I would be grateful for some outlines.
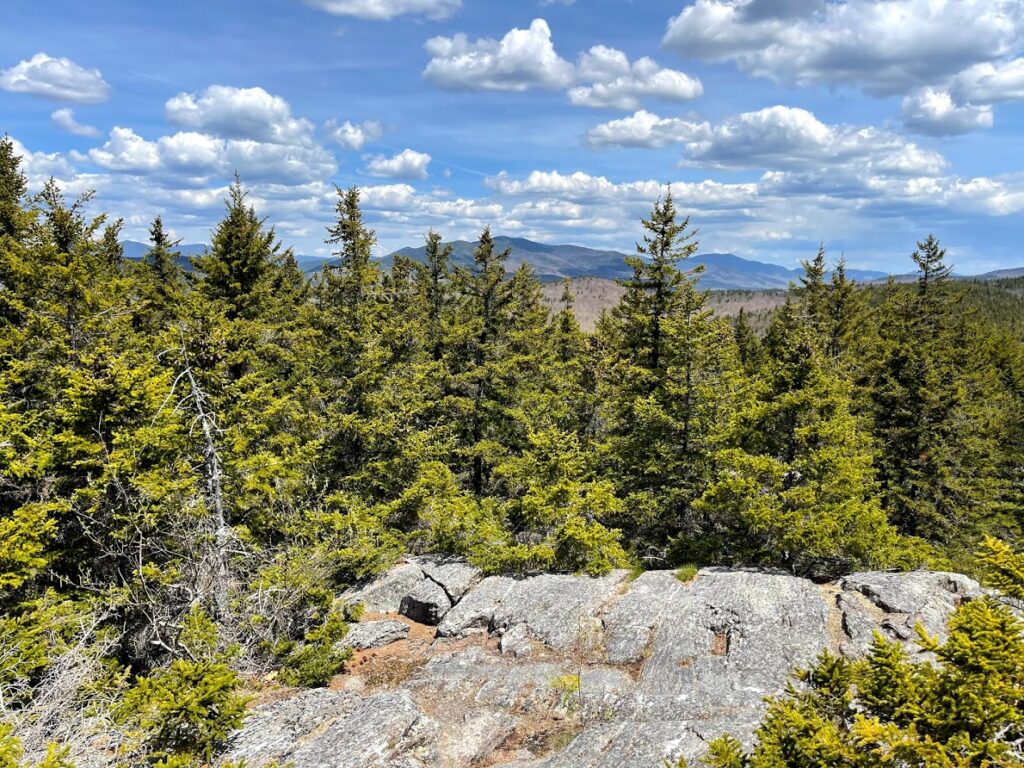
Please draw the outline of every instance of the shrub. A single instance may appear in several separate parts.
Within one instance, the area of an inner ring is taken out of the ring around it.
[[[177,765],[192,758],[208,762],[233,731],[242,725],[247,699],[239,693],[240,677],[228,664],[232,653],[217,650],[217,627],[198,609],[193,609],[186,618],[178,644],[190,655],[189,659],[176,659],[167,667],[138,678],[116,707],[114,714],[117,721],[133,729],[138,748],[151,762]]]
[[[352,655],[351,648],[342,646],[341,642],[348,631],[348,621],[358,617],[362,607],[354,606],[350,609],[340,610],[330,610],[322,624],[307,633],[302,642],[281,641],[274,650],[281,664],[280,679],[284,684],[299,687],[320,687],[326,685],[334,675],[338,674]]]
[[[676,570],[675,575],[678,580],[683,583],[688,583],[695,579],[699,571],[698,565],[690,564],[685,564]]]

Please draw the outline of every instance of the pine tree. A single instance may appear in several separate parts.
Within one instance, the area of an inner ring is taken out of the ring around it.
[[[6,133],[0,141],[0,238],[8,237],[18,240],[23,234],[28,223],[24,204],[27,191],[27,180],[21,168],[21,158],[15,154],[13,141]]]
[[[157,216],[150,227],[150,248],[140,264],[140,291],[142,300],[148,307],[139,311],[147,316],[146,321],[150,327],[157,330],[166,328],[172,322],[183,300],[186,287],[184,273],[178,263],[180,253],[174,249],[178,242],[171,241],[164,229],[161,217]]]
[[[446,337],[452,300],[452,293],[450,259],[453,247],[449,244],[442,246],[441,236],[433,231],[427,234],[425,257],[425,264],[420,272],[421,291],[427,310],[426,316],[428,345],[434,360],[439,361],[443,358],[446,348]]]
[[[744,370],[748,376],[755,375],[760,369],[763,359],[761,340],[751,325],[749,319],[749,314],[744,307],[741,307],[733,322],[733,332],[739,358]]]
[[[462,297],[452,332],[453,346],[449,360],[452,377],[451,418],[458,434],[457,461],[470,489],[478,496],[488,491],[491,468],[509,452],[521,447],[525,435],[519,410],[527,392],[536,386],[546,313],[540,299],[539,283],[527,267],[508,277],[504,264],[510,250],[497,250],[489,229],[485,229],[475,250],[473,269],[460,271],[456,280]]]

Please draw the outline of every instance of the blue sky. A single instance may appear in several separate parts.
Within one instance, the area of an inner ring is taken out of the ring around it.
[[[638,235],[638,219],[670,182],[678,205],[700,230],[702,248],[793,266],[821,242],[855,266],[906,272],[915,240],[936,232],[963,273],[1024,264],[1024,0],[531,0],[252,0],[242,3],[178,0],[173,7],[126,1],[9,0],[0,7],[0,129],[15,138],[34,186],[53,174],[71,194],[96,189],[95,207],[124,218],[126,236],[140,240],[156,213],[185,241],[207,241],[232,174],[239,171],[255,205],[299,253],[322,254],[336,185],[363,187],[366,217],[378,233],[381,253],[419,242],[430,227],[450,238],[472,239],[488,223],[499,234],[630,250]]]

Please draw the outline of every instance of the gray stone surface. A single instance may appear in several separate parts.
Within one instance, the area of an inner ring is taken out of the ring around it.
[[[425,578],[420,566],[410,563],[396,566],[377,579],[357,589],[344,593],[340,598],[345,602],[362,604],[366,611],[376,613],[397,613],[403,599],[415,589]]]
[[[563,650],[581,642],[590,643],[599,624],[594,620],[604,607],[617,593],[628,577],[628,572],[620,570],[601,578],[560,575],[542,575],[515,582],[495,609],[491,621],[492,628],[507,630],[517,625],[525,625],[531,637],[541,641],[553,648]]]
[[[422,713],[408,692],[400,691],[376,694],[361,700],[351,712],[335,719],[325,728],[319,729],[296,748],[288,757],[288,761],[297,768],[375,768],[396,765],[393,761],[404,759],[408,765],[428,765],[434,756],[431,747],[437,736],[436,725]],[[418,762],[409,763],[411,757]]]
[[[907,573],[873,572],[851,574],[841,580],[841,588],[847,592],[855,592],[864,596],[881,611],[889,615],[881,622],[880,627],[890,638],[906,640],[916,637],[914,626],[919,622],[928,633],[946,638],[945,624],[953,610],[964,601],[981,597],[985,592],[976,581],[960,574],[941,572],[916,571]]]
[[[359,623],[352,626],[341,643],[342,646],[349,646],[358,650],[364,650],[381,647],[407,638],[409,634],[409,626],[401,621],[393,620],[382,620]]]
[[[358,707],[361,701],[359,696],[352,693],[315,689],[300,693],[294,697],[262,706],[253,711],[246,719],[243,729],[234,735],[224,760],[234,762],[245,760],[249,768],[257,768],[273,761],[284,762],[294,751],[300,747],[312,732],[351,712]]]
[[[508,593],[517,582],[513,579],[501,576],[492,576],[484,579],[455,606],[448,612],[438,627],[438,634],[443,637],[463,637],[471,633],[489,629],[495,613]]]
[[[457,558],[450,558],[423,556],[411,559],[422,569],[425,576],[439,584],[445,591],[453,604],[458,603],[467,592],[480,582],[482,575],[480,570]]]
[[[401,614],[412,620],[424,624],[437,625],[452,606],[451,601],[444,589],[436,581],[424,578],[401,599],[399,610]]]
[[[685,585],[676,578],[673,571],[651,571],[642,574],[629,585],[628,592],[606,612],[603,619],[605,644],[608,661],[614,664],[632,663],[642,660],[652,638],[653,631],[661,622],[663,616],[673,602],[677,594]]]
[[[251,768],[276,760],[302,768],[359,766],[397,768],[467,768],[481,764],[514,768],[652,768],[684,757],[694,765],[710,740],[727,732],[749,744],[765,708],[764,697],[781,694],[794,669],[810,665],[823,647],[852,657],[863,654],[876,630],[894,638],[912,638],[914,624],[920,621],[930,633],[941,633],[948,616],[960,602],[983,594],[975,581],[952,573],[856,573],[834,584],[820,585],[784,573],[755,570],[706,569],[684,585],[669,571],[645,573],[630,583],[622,571],[600,579],[552,574],[520,579],[483,578],[458,561],[418,558],[358,590],[372,610],[401,610],[419,621],[440,621],[437,640],[395,647],[407,655],[385,691],[356,668],[338,683],[344,692],[312,691],[256,709],[232,742],[227,759],[247,759]],[[353,627],[351,637],[388,638],[398,622],[373,622]]]

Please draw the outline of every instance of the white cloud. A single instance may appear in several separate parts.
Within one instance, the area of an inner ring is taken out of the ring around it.
[[[13,92],[28,93],[56,100],[84,104],[105,102],[109,96],[110,88],[98,69],[87,70],[66,57],[54,58],[41,51],[28,60],[24,60],[8,69],[0,71],[0,89]]]
[[[320,180],[332,175],[338,169],[333,156],[321,147],[294,146],[249,140],[224,139],[196,132],[181,132],[152,141],[144,139],[129,128],[114,127],[106,144],[89,151],[88,158],[97,165],[107,170],[152,175],[158,179],[175,179],[192,183],[207,183],[215,179],[224,180],[237,170],[246,180],[298,184]]]
[[[996,61],[1019,50],[1024,28],[1024,5],[1018,0],[849,0],[842,2],[815,0],[696,0],[670,21],[663,44],[685,56],[711,61],[732,61],[748,73],[801,83],[843,84],[860,87],[875,95],[905,94],[917,88],[938,83],[974,65]]]
[[[332,119],[324,123],[324,130],[329,139],[351,150],[361,150],[367,143],[379,140],[383,134],[383,127],[379,121],[366,121],[357,125],[347,121],[339,125],[336,120]]]
[[[979,64],[961,73],[953,80],[952,88],[957,99],[978,104],[992,104],[1003,101],[1024,100],[1024,58],[1016,58],[1009,61],[995,64],[991,63]]]
[[[731,169],[828,169],[832,172],[851,169],[888,174],[933,175],[940,173],[947,163],[940,154],[925,149],[894,133],[869,127],[824,124],[810,111],[784,106],[775,106],[729,117],[717,124],[662,117],[642,110],[628,117],[610,121],[592,128],[584,139],[591,147],[661,147],[671,143],[684,145],[684,165]]]
[[[949,92],[927,87],[920,91],[904,98],[902,102],[902,116],[904,123],[909,130],[922,134],[939,136],[963,134],[979,129],[993,127],[993,118],[991,106],[959,105],[954,102]]]
[[[375,177],[420,180],[426,179],[428,175],[428,168],[431,158],[430,154],[415,151],[411,149],[406,149],[392,157],[378,156],[367,158],[366,174]]]
[[[663,118],[645,110],[640,110],[633,115],[603,123],[589,130],[585,138],[587,145],[597,148],[609,146],[655,148],[662,147],[672,143],[686,143],[705,138],[710,134],[710,125],[705,122],[698,123],[678,118]]]
[[[166,101],[165,112],[168,120],[178,125],[228,138],[244,139],[281,144],[311,144],[313,126],[308,120],[293,118],[289,103],[284,99],[271,94],[259,87],[239,88],[212,84],[201,94],[181,93]]]
[[[888,174],[933,175],[940,173],[947,163],[940,154],[924,149],[896,134],[875,128],[824,124],[807,110],[783,106],[774,106],[762,110],[739,114],[711,127],[707,137],[686,144],[686,159],[689,164],[722,168],[762,168],[777,169],[826,168],[833,172],[843,168],[855,168],[859,171]]]
[[[450,37],[434,37],[427,41],[425,48],[432,57],[424,70],[424,75],[443,88],[455,90],[478,90],[523,91],[533,88],[557,89],[567,87],[573,79],[573,66],[557,54],[551,39],[551,31],[545,19],[535,19],[528,29],[513,28],[500,41],[488,38],[470,41],[464,33]]]
[[[672,101],[683,101],[702,96],[703,90],[701,82],[679,71],[660,67],[652,58],[644,57],[631,64],[624,52],[600,44],[580,55],[577,65],[577,80],[584,84],[571,88],[568,93],[570,102],[575,105],[600,108],[637,109],[643,98],[654,98]]]
[[[75,118],[73,110],[69,108],[62,108],[53,112],[51,116],[52,121],[57,127],[66,132],[74,135],[90,137],[99,137],[101,134],[95,127],[79,123]]]
[[[353,17],[372,20],[389,20],[402,15],[420,15],[432,20],[448,18],[461,9],[462,0],[305,0],[306,4],[335,15]]]
[[[35,182],[34,187],[41,186],[42,181],[52,176],[61,179],[66,179],[75,175],[75,169],[67,159],[59,153],[33,152],[29,150],[15,138],[11,137],[15,156],[21,157],[21,169],[28,179]]]

